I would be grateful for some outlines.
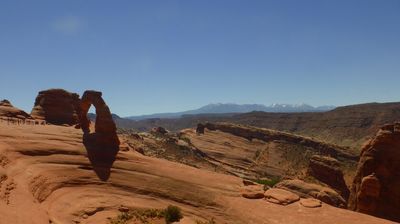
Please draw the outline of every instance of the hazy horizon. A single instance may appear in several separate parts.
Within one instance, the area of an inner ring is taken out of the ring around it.
[[[190,110],[212,103],[263,104],[268,106],[273,103],[290,104],[306,103],[313,106],[332,105],[339,106],[372,102],[399,102],[400,64],[400,1],[356,0],[323,1],[318,0],[252,1],[129,1],[112,2],[104,1],[74,1],[56,2],[47,1],[1,1],[0,6],[0,30],[0,98],[8,99],[16,106],[29,112],[39,91],[51,88],[62,88],[81,95],[87,88],[101,91],[112,112],[121,116],[129,116]]]
[[[319,107],[330,106],[337,107],[353,105],[369,103],[385,103],[400,102],[400,101],[368,101],[364,102],[361,102],[349,104],[341,105],[326,104],[318,105],[314,105],[307,103],[303,102],[299,103],[271,103],[267,104],[255,103],[246,103],[224,102],[212,102],[192,108],[183,108],[182,110],[168,111],[160,111],[150,112],[142,114],[120,114],[116,112],[110,108],[112,113],[117,115],[121,117],[140,116],[157,114],[182,112],[199,109],[199,108],[213,104],[229,104],[246,105],[244,104],[252,105],[256,104],[258,105],[271,106],[274,104],[279,104],[298,105],[305,104],[309,106],[315,107]],[[36,95],[32,100],[32,105],[25,108],[17,104],[11,100],[6,98],[0,98],[0,100],[4,100],[2,99],[9,100],[13,105],[13,106],[21,109],[29,113],[33,107],[35,100]],[[95,113],[95,109],[92,105],[89,112],[91,113]],[[108,105],[112,104],[112,99],[109,99],[110,103],[106,102]],[[77,93],[81,96],[82,94]]]

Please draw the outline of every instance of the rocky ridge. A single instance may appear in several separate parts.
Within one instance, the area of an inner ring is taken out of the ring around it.
[[[20,119],[31,119],[31,116],[27,113],[24,111],[13,106],[10,101],[6,100],[2,100],[1,102],[0,100],[0,117],[6,117]]]

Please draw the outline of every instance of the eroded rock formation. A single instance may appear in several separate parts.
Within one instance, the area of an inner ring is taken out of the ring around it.
[[[337,192],[330,188],[315,184],[307,183],[301,180],[295,179],[291,180],[285,180],[280,182],[273,187],[286,190],[293,192],[303,198],[314,198],[319,200],[325,203],[332,205],[336,207],[345,208],[346,206],[346,202]]]
[[[203,125],[209,130],[219,130],[225,132],[248,139],[249,140],[256,139],[261,140],[266,142],[275,141],[285,141],[301,145],[312,148],[320,154],[327,155],[337,158],[342,159],[357,160],[359,157],[350,153],[345,149],[335,145],[319,142],[312,139],[297,135],[289,134],[285,132],[278,131],[262,128],[257,128],[250,126],[239,125],[228,123],[221,122],[217,123],[208,123],[208,122]]]
[[[344,180],[342,170],[341,170],[339,161],[331,157],[321,156],[317,155],[313,155],[310,159],[308,174],[320,181],[328,185],[339,192],[343,198],[347,200],[349,196],[349,191]]]
[[[264,194],[266,200],[272,203],[274,203],[282,205],[287,205],[300,200],[300,198],[298,195],[286,190],[281,189],[277,188],[274,188],[267,190]]]
[[[400,222],[400,123],[383,126],[373,138],[362,148],[361,155],[356,174],[351,190],[349,201],[349,208],[353,210],[388,219],[395,221]]]
[[[4,100],[0,101],[0,116],[5,117],[10,117],[14,118],[23,119],[31,118],[31,116],[24,111],[15,107],[7,100]]]
[[[118,137],[116,133],[116,126],[109,108],[106,104],[102,97],[102,93],[97,91],[89,90],[90,91],[85,91],[80,102],[79,117],[80,122],[80,126],[84,133],[90,133],[90,121],[87,116],[88,111],[91,105],[95,106],[96,112],[95,133],[99,136],[97,144],[104,146],[116,147],[120,144]]]
[[[100,179],[104,181],[108,180],[110,174],[110,170],[116,158],[119,148],[120,142],[116,132],[116,127],[109,108],[104,101],[102,97],[102,93],[97,91],[89,90],[90,91],[85,91],[80,101],[80,105],[78,110],[79,114],[80,127],[83,131],[83,142],[86,148],[88,157],[92,165],[94,170]],[[88,110],[92,104],[95,108],[96,112],[95,131],[91,134],[90,125],[90,121],[87,116]]]
[[[79,107],[79,95],[75,93],[71,93],[65,90],[61,89],[50,89],[48,90],[40,91],[36,98],[34,106],[31,112],[31,116],[36,119],[43,120],[47,120],[45,121],[52,124],[61,125],[65,124],[68,125],[73,125],[79,123],[78,113],[77,111]]]
[[[205,125],[201,123],[200,122],[197,126],[196,131],[197,134],[204,134]]]

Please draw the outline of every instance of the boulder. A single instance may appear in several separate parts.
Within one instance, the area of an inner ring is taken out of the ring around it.
[[[32,118],[29,114],[22,110],[15,107],[7,100],[3,100],[1,101],[0,102],[0,117],[9,117],[21,119],[30,119]]]
[[[48,123],[59,125],[63,125],[65,124],[69,125],[73,125],[79,123],[78,111],[79,109],[79,95],[75,93],[71,93],[65,90],[61,89],[48,89],[50,90],[40,91],[36,98],[34,106],[31,112],[31,116],[35,119],[44,120]]]
[[[205,129],[205,125],[201,123],[200,122],[197,126],[196,131],[197,134],[204,134]]]
[[[339,192],[343,198],[347,200],[349,195],[349,190],[347,187],[343,177],[343,173],[340,167],[339,161],[334,158],[325,156],[313,155],[310,159],[309,165],[308,174],[331,187],[335,190]]]
[[[315,208],[320,207],[322,206],[322,202],[320,200],[312,198],[303,198],[301,199],[300,200],[300,204],[305,207],[310,208]]]
[[[394,124],[386,125],[381,128],[375,136],[362,147],[361,154],[356,173],[351,190],[349,200],[349,209],[368,214],[395,221],[400,222],[400,134],[400,122]]]
[[[264,194],[265,199],[269,202],[270,202],[282,205],[287,205],[297,201],[301,199],[300,198],[298,195],[286,190],[275,188],[270,188],[272,189],[268,189]]]
[[[259,199],[264,198],[264,190],[262,185],[246,185],[248,186],[243,186],[241,189],[241,194],[244,198],[253,199]]]
[[[314,198],[320,200],[325,203],[329,204],[336,207],[345,208],[346,206],[346,202],[337,192],[330,188],[315,184],[305,182],[301,180],[296,179],[292,180],[285,180],[280,182],[274,186],[275,188],[284,189],[292,192],[298,195],[303,198]]]

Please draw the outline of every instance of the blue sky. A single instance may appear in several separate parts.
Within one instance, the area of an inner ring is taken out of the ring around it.
[[[234,0],[130,1],[69,0],[65,1],[34,1],[2,0],[0,4],[0,98],[10,99],[14,105],[30,111],[38,91],[50,88],[62,88],[82,94],[85,89],[100,89],[113,112],[123,116],[178,111],[196,108],[209,103],[224,102],[269,104],[274,103],[308,103],[312,105],[343,105],[370,102],[400,101],[400,1],[396,0],[301,0],[259,0]]]

